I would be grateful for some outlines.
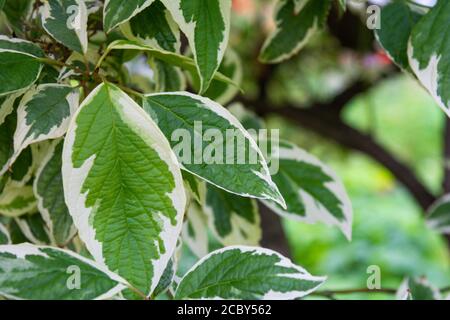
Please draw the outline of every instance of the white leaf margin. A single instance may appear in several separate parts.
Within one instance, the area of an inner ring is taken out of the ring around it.
[[[78,8],[77,15],[75,18],[75,22],[78,18],[81,28],[75,28],[73,29],[79,40],[82,48],[83,53],[86,53],[88,48],[87,24],[88,20],[88,11],[84,0],[74,0],[77,4]],[[46,21],[53,16],[51,16],[51,9],[49,1],[45,1],[43,6],[42,6],[40,11],[41,15],[41,20],[42,26],[49,35],[53,36],[52,32],[46,27]],[[59,42],[61,41],[54,38]],[[64,43],[61,44],[65,45]]]
[[[450,203],[450,194],[446,194],[440,198],[435,202],[432,205],[427,211],[426,222],[427,226],[432,229],[444,234],[450,234],[450,212],[448,212],[448,218],[444,217],[438,218],[433,217],[432,213],[440,206],[446,203]],[[443,220],[449,220],[449,224],[446,226],[441,227],[440,225]]]
[[[54,237],[54,228],[50,213],[48,209],[44,205],[44,200],[38,191],[38,184],[41,175],[43,171],[46,167],[49,162],[53,157],[55,153],[55,147],[62,141],[58,139],[59,140],[52,141],[50,145],[46,151],[46,155],[43,157],[42,161],[36,171],[35,178],[33,184],[33,189],[37,202],[37,207],[47,227],[48,231],[48,235],[53,245],[57,243]],[[77,232],[76,226],[72,225],[70,232],[66,241],[71,239]]]
[[[118,22],[112,26],[108,29],[104,30],[108,33],[119,25],[128,21],[136,15],[151,5],[155,0],[147,0],[141,6],[137,6],[136,8],[130,16]],[[103,11],[103,16],[106,17],[107,15],[108,6],[111,1],[118,1],[116,0],[106,0],[104,4]],[[131,2],[133,1],[127,0],[127,2]]]
[[[302,216],[282,210],[271,202],[263,200],[264,204],[276,213],[283,217],[293,220],[310,224],[314,224],[320,222],[329,225],[334,225],[339,227],[350,242],[352,234],[353,211],[351,201],[341,180],[333,170],[318,159],[304,150],[293,144],[286,141],[282,142],[288,145],[293,149],[282,147],[282,146],[272,152],[281,159],[294,160],[304,162],[320,168],[324,173],[332,178],[332,181],[325,183],[325,187],[331,191],[342,203],[341,208],[345,218],[345,221],[340,221],[335,217],[325,208],[321,204],[317,203],[313,197],[306,192],[300,189],[298,195],[305,207],[305,216]]]
[[[7,244],[11,244],[11,239],[10,234],[6,227],[0,222],[0,233],[4,234],[5,235],[7,240]]]
[[[201,107],[213,112],[222,118],[226,120],[233,126],[240,131],[249,142],[250,148],[257,152],[259,160],[259,166],[260,164],[263,172],[253,172],[256,176],[266,182],[269,187],[271,187],[274,193],[278,193],[278,198],[276,199],[267,194],[262,194],[260,198],[246,193],[237,193],[220,186],[209,180],[186,168],[180,162],[179,164],[184,170],[201,179],[225,191],[245,197],[251,198],[273,200],[280,204],[282,207],[286,207],[285,202],[275,183],[272,181],[269,169],[266,161],[257,143],[247,130],[242,125],[237,118],[233,115],[225,108],[219,104],[208,98],[187,92],[183,91],[178,91],[176,92],[169,92],[146,94],[144,98],[150,97],[167,96],[176,95],[188,97],[196,101],[201,103]]]
[[[183,180],[178,165],[178,161],[167,140],[163,134],[147,113],[128,96],[113,85],[115,97],[114,102],[122,106],[116,109],[121,112],[122,120],[127,124],[136,128],[135,133],[148,142],[144,135],[151,136],[155,143],[151,146],[168,166],[170,172],[174,175],[175,187],[169,196],[177,213],[177,224],[174,228],[167,217],[162,216],[163,230],[160,236],[166,247],[166,252],[160,255],[159,260],[152,260],[154,273],[150,289],[149,296],[158,284],[167,264],[176,248],[178,236],[180,236],[186,203],[186,196],[183,184]],[[84,101],[72,118],[64,143],[62,161],[62,170],[65,200],[74,223],[78,230],[79,236],[83,241],[96,262],[108,269],[102,254],[102,244],[96,238],[96,232],[90,223],[91,215],[95,212],[96,207],[86,209],[85,205],[88,192],[82,193],[82,188],[96,157],[92,156],[79,168],[74,168],[71,158],[73,146],[75,142],[75,134],[77,126],[76,121],[81,111],[90,104],[97,94],[106,84],[102,83],[96,87]]]
[[[50,249],[56,251],[62,252],[73,257],[90,266],[104,273],[112,280],[117,282],[117,285],[107,292],[97,297],[95,300],[105,300],[111,298],[129,286],[126,280],[97,264],[93,261],[86,258],[76,253],[71,251],[53,247],[47,246],[38,246],[27,243],[15,245],[0,245],[0,253],[7,253],[15,255],[19,259],[26,259],[27,256],[34,255],[46,257],[49,257],[43,252],[39,249]],[[21,300],[17,297],[3,294],[0,290],[1,295],[11,299]]]
[[[301,266],[293,264],[292,261],[280,254],[272,250],[260,247],[242,246],[230,246],[214,251],[205,256],[196,263],[183,277],[180,282],[181,283],[190,273],[194,272],[197,268],[214,255],[219,255],[224,252],[237,249],[242,253],[253,252],[253,255],[262,255],[271,256],[275,255],[279,258],[279,262],[275,265],[293,269],[295,269],[299,273],[280,274],[277,276],[286,278],[299,279],[311,281],[318,281],[322,282],[312,289],[304,291],[278,292],[269,289],[262,298],[262,300],[291,300],[303,297],[313,292],[325,282],[327,278],[326,276],[314,276]],[[222,300],[222,297],[213,297],[211,298],[205,298],[212,300]]]
[[[181,0],[161,0],[161,1],[169,11],[175,21],[186,36],[190,45],[196,63],[198,59],[196,52],[195,40],[196,22],[186,22],[184,15],[181,9]],[[218,70],[225,54],[226,49],[228,45],[231,20],[231,1],[227,0],[208,0],[211,1],[218,1],[225,28],[223,35],[223,38],[219,46],[217,53],[217,63],[215,73]],[[202,94],[210,83],[205,83],[197,63],[197,68],[200,79],[200,91]]]

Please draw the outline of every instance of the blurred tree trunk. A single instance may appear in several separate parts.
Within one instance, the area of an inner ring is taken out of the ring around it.
[[[261,242],[261,246],[265,248],[271,249],[287,257],[290,257],[290,250],[288,242],[285,234],[280,216],[278,215],[261,203],[258,203],[261,217],[261,224],[263,233],[263,237]]]

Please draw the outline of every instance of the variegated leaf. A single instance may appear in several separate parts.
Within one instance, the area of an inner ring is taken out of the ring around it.
[[[316,32],[324,26],[331,4],[331,0],[281,0],[277,7],[275,16],[276,24],[276,30],[273,31],[266,40],[261,51],[259,59],[265,63],[278,63],[288,59],[299,52]]]
[[[42,26],[50,36],[70,49],[82,53],[86,53],[88,45],[87,30],[88,11],[84,0],[47,0],[41,8]]]
[[[351,239],[352,229],[352,208],[350,200],[344,187],[340,180],[334,172],[315,157],[294,145],[286,142],[281,142],[279,147],[272,145],[272,153],[270,157],[270,161],[278,163],[278,170],[272,177],[274,181],[279,187],[280,191],[286,201],[287,207],[286,211],[272,202],[264,201],[266,205],[282,216],[291,219],[308,223],[317,223],[319,222],[338,226],[349,240]]]
[[[43,66],[37,59],[40,58],[44,55],[41,49],[36,45],[30,42],[21,39],[13,38],[9,38],[2,35],[0,37],[0,59],[2,62],[2,66],[0,69],[0,96],[16,92],[28,87],[34,83],[38,78]]]
[[[9,232],[5,226],[1,222],[0,224],[0,245],[10,244],[11,242],[11,240]]]
[[[272,182],[266,162],[256,143],[235,117],[230,114],[226,109],[209,99],[185,92],[175,92],[173,93],[162,93],[146,95],[144,99],[144,110],[156,121],[170,143],[184,169],[218,187],[241,196],[274,200],[284,207],[284,201],[278,190],[277,186]]]
[[[58,138],[64,135],[67,129],[71,116],[75,111],[78,106],[78,92],[69,86],[54,84],[45,84],[33,88],[24,95],[17,110],[17,126],[14,135],[14,153],[9,162],[9,166],[13,163],[24,149],[33,143],[39,142],[45,140]],[[4,172],[0,171],[0,174]]]
[[[273,251],[266,249],[240,246],[223,248],[213,252],[203,258],[191,268],[189,272],[183,277],[177,288],[176,299],[239,299],[254,300],[259,299],[263,300],[294,299],[300,298],[314,291],[324,282],[327,278],[313,276],[300,266],[295,265],[288,259]]]
[[[430,93],[441,108],[450,116],[450,34],[449,30],[450,10],[450,1],[446,0],[438,0],[436,5],[422,18],[418,22],[413,29],[408,46],[408,55],[410,66],[422,84]]]
[[[38,208],[47,226],[52,242],[58,245],[65,245],[74,235],[76,231],[64,199],[64,195],[61,166],[62,168],[62,156],[63,140],[58,140],[53,142],[45,157],[39,167],[37,171],[33,186],[37,202]]]
[[[36,246],[29,244],[22,244],[18,245],[0,245],[0,295],[13,299],[47,300],[74,300],[107,299],[112,297],[125,288],[126,284],[124,280],[91,261],[73,252],[52,247]]]
[[[230,27],[231,0],[162,0],[183,32],[187,37],[196,62],[198,71],[200,78],[200,93],[205,92],[209,86],[222,61],[228,42]]]
[[[157,285],[164,270],[175,249],[177,239],[180,233],[186,201],[180,169],[166,139],[153,121],[136,103],[117,87],[111,84],[105,83],[100,85],[88,96],[80,107],[70,125],[65,141],[63,153],[63,182],[66,202],[80,237],[95,260],[122,276],[145,295],[150,295]]]
[[[208,252],[208,225],[207,218],[202,211],[202,207],[195,201],[191,201],[189,208],[187,211],[187,218],[183,225],[182,235],[183,241],[195,255],[199,258],[205,256]]]
[[[162,49],[167,51],[179,53],[181,44],[180,39],[180,32],[178,27],[170,13],[160,1],[156,0],[147,8],[131,19],[128,23],[121,25],[121,29],[125,36],[129,39],[137,42],[146,45]]]
[[[17,217],[29,213],[36,211],[36,200],[31,186],[27,186],[19,187],[11,183],[7,183],[3,190],[0,194],[0,214],[9,217]]]
[[[208,184],[207,187],[205,201],[203,208],[208,217],[209,226],[218,241],[225,246],[238,245],[258,246],[262,236],[262,232],[260,224],[260,217],[257,204],[255,200],[234,195]]]
[[[439,199],[429,208],[427,216],[427,225],[431,228],[441,233],[450,234],[450,194],[447,194]]]
[[[110,32],[114,28],[123,23],[129,20],[143,10],[152,4],[154,0],[106,0],[104,6],[103,16],[103,20],[104,28],[106,32]]]

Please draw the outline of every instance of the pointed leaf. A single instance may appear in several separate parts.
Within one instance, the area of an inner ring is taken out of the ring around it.
[[[267,201],[263,202],[269,207],[282,216],[295,220],[310,223],[314,223],[321,222],[332,225],[336,225],[341,229],[348,239],[351,239],[352,227],[352,210],[351,203],[344,187],[334,172],[313,156],[290,143],[282,142],[278,150],[274,149],[270,161],[276,161],[280,164],[277,173],[272,176],[274,182],[278,185],[287,205],[287,210],[283,210],[277,205]]]
[[[267,249],[238,246],[240,247],[229,247],[215,251],[202,259],[196,264],[191,269],[183,278],[179,284],[176,293],[176,299],[245,299],[257,300],[296,299],[304,296],[314,291],[325,281],[324,277],[313,276],[304,269],[294,264],[288,259],[273,251]]]
[[[118,293],[125,287],[124,280],[100,267],[93,262],[71,251],[50,247],[41,247],[27,244],[7,245],[0,246],[0,295],[13,299],[50,300],[74,300],[107,299]],[[77,282],[72,283],[71,278],[80,275],[79,289],[75,286]]]
[[[201,93],[205,92],[219,67],[225,52],[228,42],[230,27],[231,0],[161,0],[171,13],[174,19],[187,37],[197,65],[198,72],[201,78],[200,91]]]
[[[429,208],[427,216],[427,225],[431,228],[441,233],[446,234],[450,234],[450,194],[447,194],[439,199]]]
[[[438,0],[437,4],[414,26],[408,46],[408,54],[410,66],[424,87],[425,87],[448,116],[450,116],[450,33],[448,30],[448,26],[450,18],[450,1],[446,0]]]
[[[10,244],[11,242],[11,240],[9,232],[6,228],[1,222],[0,224],[0,245]]]
[[[105,83],[98,86],[84,101],[71,123],[65,141],[63,153],[63,180],[66,202],[80,236],[97,262],[103,264],[123,277],[144,294],[149,295],[154,289],[176,247],[176,242],[180,232],[186,202],[181,173],[174,156],[167,141],[151,118],[130,98],[114,85]]]
[[[266,40],[264,44],[259,58],[262,62],[269,63],[278,63],[290,58],[301,50],[309,40],[313,34],[324,26],[331,4],[331,0],[308,0],[304,1],[294,0],[281,0],[276,10],[276,30],[272,32]]]
[[[84,54],[87,50],[88,41],[87,36],[87,28],[88,12],[84,1],[80,0],[47,0],[41,8],[42,25],[50,36],[70,49]]]
[[[0,36],[0,60],[2,65],[0,69],[0,96],[3,95],[16,92],[25,88],[33,84],[38,78],[42,69],[42,64],[36,59],[44,56],[40,48],[32,43],[27,41],[15,38],[8,38],[4,36]]]
[[[378,41],[389,56],[397,65],[406,70],[409,69],[409,64],[407,52],[408,42],[412,29],[417,22],[421,18],[421,14],[412,10],[405,1],[395,1],[383,7],[381,13],[381,29],[376,29],[375,34]]]
[[[209,184],[207,184],[206,197],[204,208],[205,213],[208,215],[210,228],[213,232],[217,239],[221,243],[226,246],[237,245],[245,245],[258,246],[262,236],[262,232],[260,224],[260,217],[257,204],[255,200],[238,196],[224,191]]]
[[[15,219],[15,220],[22,232],[28,240],[32,243],[40,245],[45,245],[50,243],[48,232],[46,228],[45,223],[40,214],[36,213],[28,214]]]
[[[110,32],[114,28],[123,23],[129,20],[134,16],[152,4],[154,0],[125,0],[127,1],[119,0],[106,0],[104,6],[103,16],[104,28],[106,32]]]
[[[156,0],[147,8],[135,16],[128,23],[121,25],[121,30],[128,39],[150,46],[162,49],[167,51],[179,53],[181,44],[180,39],[180,32],[170,13],[160,1]]]
[[[173,148],[185,170],[227,191],[243,196],[264,199],[272,199],[284,206],[284,202],[276,186],[271,180],[267,165],[255,141],[236,119],[225,108],[206,98],[185,92],[175,92],[146,95],[144,99],[144,110],[153,117]],[[206,138],[203,128],[210,133],[212,137]]]
[[[74,236],[76,229],[74,228],[72,219],[70,215],[64,199],[64,194],[61,169],[62,165],[62,156],[63,140],[53,143],[50,150],[38,169],[34,183],[34,190],[37,200],[38,209],[45,221],[51,237],[53,241],[58,245],[64,245]]]

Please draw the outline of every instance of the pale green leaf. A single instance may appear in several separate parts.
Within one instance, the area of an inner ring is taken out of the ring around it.
[[[52,300],[75,300],[108,299],[121,291],[125,286],[125,281],[91,261],[73,252],[52,247],[36,246],[28,244],[0,246],[0,294],[11,299]]]
[[[80,237],[95,260],[122,276],[145,295],[150,295],[158,283],[163,272],[176,247],[176,242],[180,233],[186,201],[180,169],[166,139],[154,122],[136,103],[117,87],[111,84],[104,83],[98,86],[85,100],[78,110],[70,125],[65,141],[63,152],[63,180],[66,202]]]
[[[154,78],[156,85],[155,92],[162,92],[181,91],[186,89],[186,80],[184,75],[180,69],[165,62],[157,59],[151,59],[150,64],[154,72]]]
[[[314,291],[325,281],[324,277],[313,276],[299,266],[293,264],[290,260],[271,250],[260,248],[237,246],[239,247],[229,247],[212,252],[197,263],[191,269],[182,279],[177,288],[176,299],[235,299],[258,300],[283,300],[300,298]]]

